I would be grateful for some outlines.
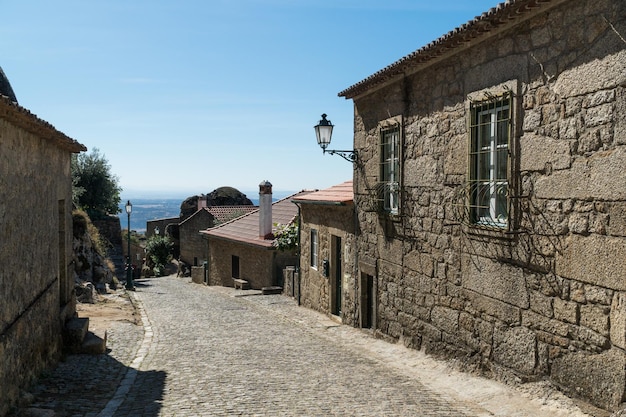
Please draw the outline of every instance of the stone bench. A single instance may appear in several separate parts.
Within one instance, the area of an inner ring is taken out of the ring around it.
[[[246,280],[237,278],[233,278],[234,288],[243,290],[245,289],[249,289],[249,282]]]

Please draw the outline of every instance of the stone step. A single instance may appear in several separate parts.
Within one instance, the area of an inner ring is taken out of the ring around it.
[[[261,291],[262,291],[262,295],[277,294],[281,294],[282,292],[282,287],[278,286],[271,286],[267,287],[263,287]]]
[[[81,346],[79,353],[88,354],[102,354],[106,352],[107,334],[106,330],[97,330],[93,331],[89,331],[86,336]]]
[[[82,344],[88,331],[89,323],[89,318],[83,318],[75,317],[69,320],[68,320],[63,331],[63,336],[64,344],[67,349],[71,351],[78,349]]]

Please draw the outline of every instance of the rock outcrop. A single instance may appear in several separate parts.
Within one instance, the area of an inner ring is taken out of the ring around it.
[[[114,276],[114,264],[106,257],[106,245],[100,235],[97,228],[93,225],[87,214],[79,210],[75,210],[73,214],[73,247],[75,282],[77,298],[78,302],[93,302],[93,292],[92,288],[99,292],[106,292],[106,284],[113,288],[117,285]]]
[[[224,186],[214,190],[208,194],[197,195],[189,197],[182,202],[180,215],[181,221],[194,214],[198,209],[198,201],[202,199],[206,199],[206,206],[226,206],[249,205],[253,205],[253,202],[244,194],[232,187]]]

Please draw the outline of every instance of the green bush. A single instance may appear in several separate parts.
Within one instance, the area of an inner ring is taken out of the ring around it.
[[[162,276],[166,264],[172,259],[172,254],[173,244],[168,237],[159,235],[152,235],[147,241],[145,249],[146,251],[146,256],[154,263],[153,270],[156,276]]]
[[[278,224],[273,225],[277,228],[275,244],[273,245],[278,249],[282,251],[292,251],[298,249],[298,241],[299,221],[295,219],[295,221],[286,226]]]

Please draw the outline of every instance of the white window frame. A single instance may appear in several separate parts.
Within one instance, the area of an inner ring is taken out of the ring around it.
[[[510,155],[512,108],[512,96],[506,95],[475,103],[471,105],[470,144],[470,171],[469,175],[470,189],[470,197],[469,206],[471,220],[473,224],[503,229],[509,226],[509,187]]]

